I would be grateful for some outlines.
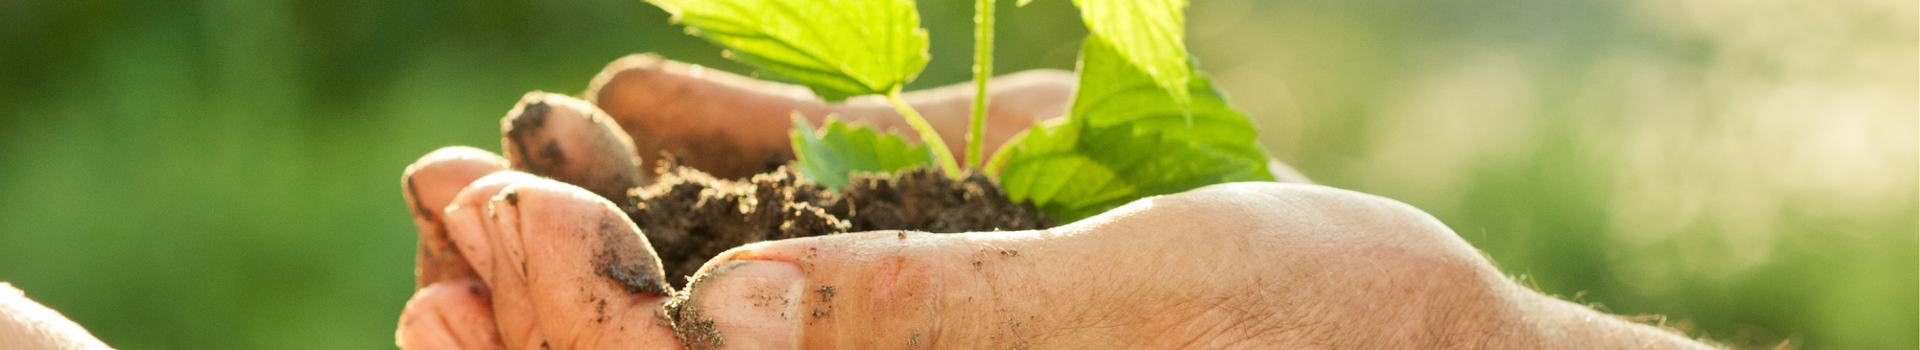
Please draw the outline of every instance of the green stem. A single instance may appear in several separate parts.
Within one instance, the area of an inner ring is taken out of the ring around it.
[[[982,166],[981,157],[983,147],[984,129],[988,104],[988,82],[992,73],[994,29],[995,0],[976,0],[976,14],[974,82],[976,86],[976,93],[973,103],[973,109],[967,139],[966,159],[970,167]]]
[[[928,145],[935,154],[946,173],[952,178],[958,179],[960,175],[960,167],[939,134],[925,119],[921,114],[901,98],[901,86],[896,86],[885,95],[887,99],[893,106],[921,136],[921,141]]]

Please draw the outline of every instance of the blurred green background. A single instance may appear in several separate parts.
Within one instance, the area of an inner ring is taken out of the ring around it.
[[[1403,200],[1436,215],[1518,277],[1543,290],[1624,314],[1657,314],[1693,335],[1759,348],[1914,349],[1920,329],[1920,185],[1916,4],[1910,0],[1470,0],[1450,1],[1194,0],[1188,30],[1200,64],[1262,127],[1268,149],[1320,182]],[[397,312],[410,295],[414,231],[399,192],[399,173],[415,158],[440,146],[467,145],[498,150],[498,120],[526,90],[578,93],[603,64],[628,53],[647,52],[738,72],[716,49],[667,24],[665,13],[638,0],[181,0],[0,0],[0,277],[74,319],[113,346],[130,349],[390,349]],[[1082,29],[1067,0],[1041,0],[1018,10],[1003,0],[999,69],[1071,68]],[[955,84],[968,79],[971,1],[923,0],[934,59],[915,87]]]

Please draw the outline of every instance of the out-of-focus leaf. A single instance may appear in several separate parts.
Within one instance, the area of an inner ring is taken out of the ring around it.
[[[803,118],[796,114],[793,119],[797,129],[790,131],[792,146],[797,159],[793,166],[799,172],[813,181],[834,189],[849,185],[849,174],[856,172],[890,173],[901,169],[918,166],[932,166],[936,160],[926,144],[911,144],[897,135],[878,132],[866,126],[843,123],[830,116],[823,127],[816,129]]]

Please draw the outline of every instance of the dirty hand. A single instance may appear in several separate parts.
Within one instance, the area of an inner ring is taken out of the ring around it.
[[[829,112],[885,126],[891,111],[857,100],[829,106],[799,90],[638,56],[601,74],[583,102],[557,95],[529,94],[503,123],[505,158],[472,148],[442,148],[409,167],[402,181],[421,234],[417,291],[401,316],[397,342],[406,349],[669,349],[682,347],[731,349],[1000,348],[1565,348],[1706,348],[1679,335],[1622,320],[1529,291],[1506,278],[1466,242],[1424,212],[1388,199],[1315,185],[1268,183],[1227,184],[1145,199],[1092,218],[1046,230],[949,234],[866,232],[758,243],[731,250],[709,262],[668,315],[669,288],[649,243],[607,197],[625,201],[624,190],[647,182],[636,156],[667,150],[686,156],[687,164],[727,176],[750,174],[784,150],[788,111],[798,110],[816,120]],[[989,148],[1039,118],[1060,114],[1071,94],[1071,77],[1042,71],[996,79],[990,120],[1018,127],[989,127]],[[962,127],[940,126],[965,117],[966,89],[939,89],[909,98],[945,134],[958,136]]]

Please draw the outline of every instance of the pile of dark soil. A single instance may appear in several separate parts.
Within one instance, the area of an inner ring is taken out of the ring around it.
[[[686,166],[662,165],[654,184],[629,191],[632,206],[625,209],[659,254],[668,279],[676,289],[685,287],[684,277],[693,275],[703,263],[727,249],[760,241],[878,230],[906,230],[942,233],[980,231],[1041,229],[1055,225],[1029,202],[1014,204],[1000,187],[981,174],[969,174],[956,182],[931,169],[909,169],[890,176],[883,174],[855,174],[851,185],[838,194],[806,179],[787,166],[743,180],[719,179]]]

